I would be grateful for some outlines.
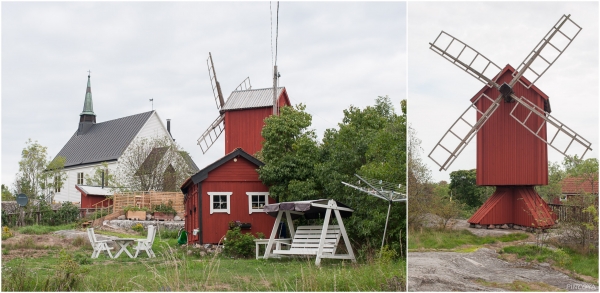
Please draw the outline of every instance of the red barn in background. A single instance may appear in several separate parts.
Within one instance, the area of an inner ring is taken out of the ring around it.
[[[251,227],[247,232],[268,234],[272,229],[275,219],[263,212],[262,207],[267,204],[276,202],[269,197],[269,189],[259,180],[257,170],[263,163],[239,148],[211,164],[186,180],[181,188],[185,196],[185,229],[188,233],[198,229],[196,235],[190,233],[188,237],[188,243],[219,243],[229,228],[229,223],[238,221],[242,223],[250,223]]]
[[[508,102],[503,101],[477,134],[477,185],[484,186],[497,186],[496,191],[469,220],[470,224],[490,225],[515,224],[530,227],[548,227],[554,225],[556,216],[552,214],[544,200],[535,192],[534,185],[548,185],[548,169],[547,144],[533,134],[510,115],[515,105],[516,101]],[[535,86],[528,89],[518,82],[513,87],[516,96],[524,97],[535,105],[549,113],[550,105],[548,96]],[[493,103],[481,94],[485,94],[494,101],[500,94],[496,88],[484,86],[471,100],[483,113]],[[541,129],[539,135],[546,140],[546,127],[543,119],[535,115],[530,115],[526,123],[530,129]],[[497,84],[509,83],[515,70],[508,64],[501,72]],[[526,108],[521,106],[517,108],[513,114],[520,120],[524,121],[529,112]],[[478,113],[476,119],[480,119],[482,115]]]
[[[265,124],[264,119],[273,114],[273,88],[262,89],[233,91],[221,109],[221,113],[225,113],[224,121],[225,143],[225,156],[201,170],[186,180],[181,188],[184,194],[185,210],[185,229],[188,234],[188,243],[219,243],[229,228],[229,223],[238,221],[242,223],[248,223],[252,226],[247,231],[255,234],[259,232],[267,235],[271,232],[275,219],[262,211],[262,205],[276,202],[269,196],[269,188],[259,180],[257,170],[263,163],[252,156],[262,149],[263,138],[261,132]],[[280,86],[277,90],[278,108],[291,105],[290,101],[285,88]]]

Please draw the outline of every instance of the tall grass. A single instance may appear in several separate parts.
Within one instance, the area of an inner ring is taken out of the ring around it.
[[[77,226],[74,222],[70,224],[65,224],[56,226],[40,225],[34,225],[26,226],[22,227],[17,230],[19,233],[26,234],[30,234],[41,235],[50,233],[55,232],[61,230],[68,230],[73,229]]]
[[[408,249],[452,249],[466,244],[475,245],[491,244],[498,242],[509,242],[526,239],[528,235],[524,233],[513,233],[500,236],[487,236],[481,237],[475,235],[469,231],[465,230],[445,230],[425,229],[418,232],[409,233],[408,242]]]
[[[519,246],[511,246],[505,247],[499,252],[516,254],[520,258],[524,258],[528,261],[547,262],[550,260],[556,265],[563,268],[576,272],[576,273],[593,277],[597,279],[598,277],[598,266],[599,262],[597,254],[584,255],[579,253],[574,250],[567,248],[553,250],[546,248],[533,245],[521,245]]]

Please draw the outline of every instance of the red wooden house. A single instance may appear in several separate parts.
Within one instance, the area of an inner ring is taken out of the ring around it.
[[[109,197],[113,195],[112,191],[108,188],[104,188],[100,186],[75,185],[76,190],[81,193],[81,209],[92,208],[99,208],[108,207],[113,204],[112,199],[105,200]],[[100,204],[98,203],[103,202]]]
[[[494,113],[478,132],[477,137],[477,175],[476,184],[482,186],[496,186],[496,191],[469,220],[470,224],[489,225],[516,224],[521,226],[546,227],[554,225],[556,217],[551,212],[544,200],[535,192],[534,185],[548,185],[548,167],[547,144],[536,136],[509,115],[517,102],[502,102]],[[518,82],[513,87],[516,96],[524,97],[541,109],[550,112],[549,97],[535,86],[528,89]],[[501,94],[496,88],[484,86],[472,99],[479,110],[485,112],[492,102],[485,98],[481,98],[483,93],[494,100]],[[501,71],[497,84],[509,83],[515,70],[512,66],[508,65]],[[539,129],[544,120],[532,114],[525,122],[530,129]],[[529,112],[526,108],[521,106],[517,108],[513,114],[520,120],[524,121]],[[540,132],[540,136],[546,140],[546,128],[545,123]],[[482,115],[478,113],[476,119],[480,119]]]
[[[262,211],[263,205],[276,202],[269,197],[269,189],[260,180],[256,171],[263,163],[239,148],[209,165],[185,181],[181,188],[184,194],[185,208],[185,228],[188,233],[188,243],[219,243],[229,228],[231,222],[249,223],[251,225],[247,232],[268,234],[274,225],[274,218]],[[198,231],[195,236],[193,232],[195,229]]]
[[[251,155],[261,150],[263,138],[261,132],[265,124],[264,119],[273,114],[273,88],[252,90],[234,91],[220,111],[225,111],[225,156],[201,170],[186,180],[181,188],[184,194],[185,210],[185,229],[188,234],[188,243],[219,243],[229,228],[230,222],[250,223],[250,227],[247,231],[255,234],[259,232],[268,235],[273,227],[275,219],[262,211],[262,205],[275,202],[269,195],[269,188],[259,180],[257,170],[263,163]],[[277,89],[279,107],[291,105],[284,87]]]

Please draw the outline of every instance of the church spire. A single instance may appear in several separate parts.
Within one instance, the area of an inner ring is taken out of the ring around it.
[[[93,106],[91,89],[90,78],[90,73],[88,70],[88,77],[87,86],[84,104],[83,110],[80,115],[79,127],[78,128],[77,135],[82,135],[86,133],[90,128],[90,127],[96,123],[96,116],[93,110]]]
[[[93,111],[93,106],[91,89],[90,78],[90,74],[88,74],[87,88],[86,91],[84,104],[83,111],[80,115],[80,116],[85,115],[91,115],[95,116],[94,112]]]

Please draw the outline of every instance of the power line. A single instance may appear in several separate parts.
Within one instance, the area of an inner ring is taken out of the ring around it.
[[[270,20],[271,28],[270,32],[271,42],[271,46],[272,62],[272,68],[274,65],[273,51],[272,30],[272,16],[271,1],[269,2],[270,4]]]
[[[277,51],[278,39],[278,24],[279,6],[279,0],[277,3],[277,10],[276,27],[276,31],[275,54],[275,65],[277,65],[277,57],[278,49]]]

